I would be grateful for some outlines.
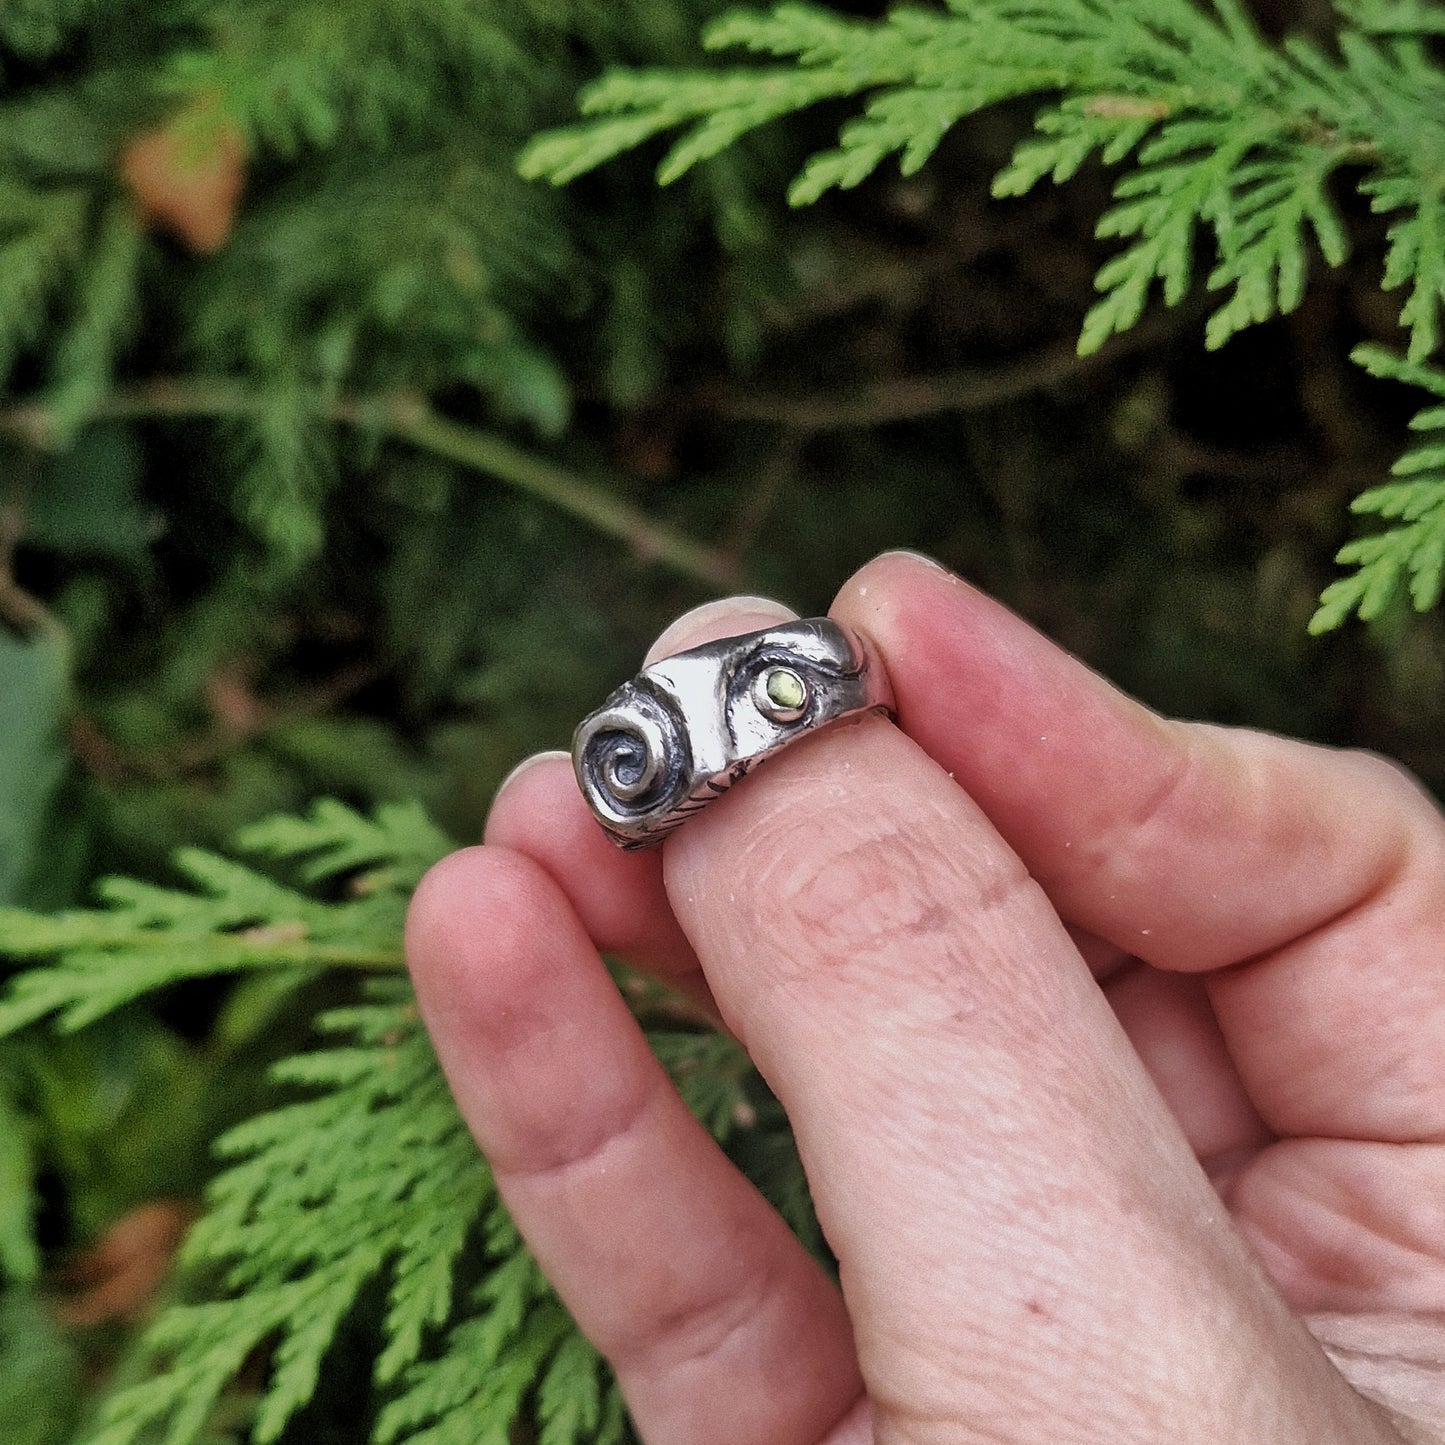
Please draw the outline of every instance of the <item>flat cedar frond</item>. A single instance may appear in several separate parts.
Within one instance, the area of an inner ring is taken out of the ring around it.
[[[271,1374],[257,1406],[251,1437],[260,1443],[275,1439],[294,1410],[311,1398],[324,1353],[364,1287],[377,1277],[390,1277],[385,1327],[390,1342],[376,1363],[378,1380],[388,1380],[418,1357],[426,1330],[449,1319],[454,1265],[484,1210],[495,1207],[489,1175],[453,1106],[403,982],[379,986],[374,1003],[321,1018],[321,1028],[360,1036],[360,1044],[301,1056],[277,1066],[276,1080],[320,1092],[242,1124],[217,1142],[218,1153],[236,1160],[210,1187],[211,1209],[188,1238],[183,1257],[192,1265],[220,1266],[228,1298],[173,1308],[161,1316],[142,1344],[143,1354],[162,1368],[106,1403],[95,1445],[128,1445],[162,1427],[175,1444],[195,1438],[246,1356],[264,1341],[271,1344]]]
[[[241,483],[237,507],[274,578],[293,576],[320,554],[327,532],[326,502],[338,475],[338,427],[326,404],[338,391],[386,392],[400,385],[417,397],[463,385],[494,399],[500,413],[525,417],[546,434],[561,431],[569,412],[568,384],[553,360],[526,332],[526,297],[565,286],[581,265],[558,217],[558,199],[520,181],[495,137],[473,119],[457,116],[444,139],[377,156],[344,153],[330,160],[323,175],[272,192],[265,204],[244,210],[224,251],[211,261],[189,318],[193,346],[223,373],[258,377],[254,403],[221,430]],[[404,340],[405,371],[396,370]]]
[[[373,1369],[379,1390],[399,1380],[401,1388],[377,1415],[377,1445],[510,1442],[516,1418],[531,1411],[541,1445],[610,1445],[624,1438],[622,1402],[606,1368],[557,1303],[495,1197],[490,1176],[456,1111],[403,983],[374,985],[375,1002],[322,1016],[323,1031],[351,1034],[357,1043],[288,1059],[274,1070],[277,1081],[322,1092],[263,1114],[222,1137],[217,1152],[236,1161],[212,1184],[210,1212],[193,1231],[183,1252],[190,1265],[220,1265],[231,1298],[173,1309],[161,1317],[142,1347],[159,1372],[111,1398],[91,1445],[129,1445],[164,1427],[168,1445],[192,1441],[245,1356],[264,1341],[272,1344],[270,1380],[256,1408],[252,1437],[260,1445],[277,1438],[290,1417],[313,1393],[325,1351],[362,1290],[378,1277],[389,1280],[384,1335]],[[457,1309],[452,1298],[456,1266],[478,1233],[491,1268]],[[669,1054],[690,1075],[701,1078],[719,1040],[695,1035],[693,1050],[679,1043]],[[430,1335],[450,1322],[440,1350],[427,1353]]]
[[[400,970],[400,937],[408,893],[427,866],[448,851],[449,843],[415,805],[385,805],[370,820],[339,802],[324,800],[305,818],[276,818],[253,825],[242,837],[240,846],[284,860],[312,859],[298,869],[309,882],[367,868],[352,880],[352,896],[336,903],[319,900],[232,860],[197,849],[182,849],[173,865],[195,888],[169,889],[128,879],[107,879],[98,887],[106,908],[45,915],[0,908],[0,958],[55,961],[19,974],[0,1003],[0,1038],[53,1014],[62,1029],[78,1029],[134,1000],[186,979],[262,970],[308,973],[327,968]]]
[[[383,1408],[372,1436],[376,1445],[513,1445],[515,1421],[526,1413],[527,1401],[532,1398],[539,1445],[617,1445],[626,1438],[625,1414],[617,1387],[599,1356],[571,1324],[504,1213],[497,1208],[486,1221],[486,1253],[494,1265],[473,1292],[439,1355],[413,1365],[407,1372],[403,1391]]]
[[[647,1035],[654,1052],[672,1076],[686,1105],[720,1143],[727,1142],[751,1107],[747,1097],[747,1084],[754,1072],[747,1054],[734,1040],[726,1036],[653,1030]]]
[[[790,193],[795,205],[815,200],[829,187],[857,185],[891,154],[900,153],[905,174],[918,169],[957,120],[1001,101],[1032,95],[1059,95],[1038,117],[1039,139],[1025,141],[995,184],[996,195],[1020,195],[1046,175],[1063,181],[1095,153],[1116,164],[1150,138],[1116,189],[1118,204],[1101,222],[1099,234],[1132,242],[1098,277],[1105,296],[1086,319],[1080,349],[1088,352],[1136,321],[1156,280],[1170,305],[1187,293],[1197,232],[1212,230],[1219,258],[1209,284],[1234,293],[1210,323],[1208,343],[1217,347],[1242,326],[1299,304],[1309,232],[1334,265],[1344,257],[1343,235],[1324,188],[1333,171],[1368,156],[1384,175],[1414,176],[1418,149],[1404,143],[1380,155],[1381,111],[1420,120],[1404,68],[1357,35],[1355,63],[1343,64],[1301,47],[1288,54],[1267,47],[1234,0],[1220,0],[1211,13],[1183,0],[1056,0],[1050,4],[978,0],[941,14],[903,6],[879,23],[847,21],[807,6],[783,5],[769,15],[738,13],[716,23],[704,37],[711,47],[738,46],[794,61],[789,67],[718,72],[614,72],[583,95],[582,107],[610,119],[538,138],[521,159],[524,173],[566,180],[661,131],[692,124],[659,169],[664,182],[768,120],[836,95],[868,95],[863,117],[844,126],[838,148],[809,161]],[[1415,307],[1423,313],[1438,304],[1438,287]]]
[[[29,1284],[40,1276],[41,1256],[34,1232],[34,1187],[37,1168],[32,1127],[16,1101],[17,1085],[13,1061],[0,1060],[0,1279]]]
[[[221,476],[248,534],[247,574],[271,591],[320,558],[336,480],[351,459],[342,439],[360,425],[352,399],[448,397],[555,437],[569,419],[570,380],[535,323],[564,291],[604,285],[614,258],[590,261],[573,206],[517,178],[511,160],[522,138],[553,112],[551,93],[571,65],[576,16],[546,0],[383,0],[363,6],[333,0],[104,6],[81,0],[6,0],[0,13],[0,391],[16,376],[34,395],[11,412],[5,438],[63,452],[88,426],[114,413],[149,418],[171,403],[131,394],[127,360],[141,360],[202,433],[197,465]],[[578,22],[613,52],[629,25],[656,19],[646,0],[631,0]],[[196,254],[182,259],[153,232],[168,231]],[[131,352],[134,334],[159,341]]]
[[[1314,249],[1333,267],[1346,260],[1347,239],[1328,190],[1337,173],[1348,170],[1374,210],[1392,216],[1382,287],[1406,293],[1399,320],[1409,333],[1408,359],[1421,363],[1440,347],[1445,276],[1445,74],[1426,51],[1424,37],[1445,33],[1445,7],[1433,0],[1341,0],[1343,27],[1333,54],[1299,38],[1270,45],[1236,0],[950,0],[945,9],[901,6],[879,21],[845,19],[815,6],[787,3],[768,13],[742,11],[720,18],[703,35],[710,49],[741,48],[787,63],[725,70],[613,71],[583,93],[580,107],[598,120],[538,136],[519,159],[523,174],[563,183],[664,132],[684,130],[660,163],[659,181],[668,182],[761,125],[829,98],[862,96],[863,115],[842,127],[837,148],[810,159],[790,190],[793,204],[810,203],[831,187],[855,187],[895,153],[905,174],[918,170],[958,120],[1004,100],[1053,96],[992,187],[998,197],[1022,195],[1044,178],[1064,182],[1095,156],[1107,165],[1127,164],[1097,234],[1126,243],[1097,273],[1100,298],[1084,318],[1078,349],[1090,353],[1137,322],[1157,285],[1171,306],[1192,290],[1201,238],[1213,243],[1205,285],[1225,297],[1206,327],[1206,345],[1218,348],[1240,329],[1299,306]],[[1364,493],[1354,510],[1411,517],[1408,527],[1351,543],[1340,557],[1363,570],[1326,591],[1314,630],[1338,626],[1352,610],[1375,616],[1405,580],[1419,609],[1438,601],[1438,513],[1432,479]]]
[[[1438,192],[1421,194],[1418,187],[1399,177],[1384,177],[1368,181],[1364,187],[1371,195],[1373,210],[1407,213],[1391,225],[1383,286],[1388,290],[1403,288],[1409,292],[1401,313],[1401,322],[1410,328],[1409,359],[1420,362],[1436,350],[1440,341],[1439,318],[1440,298],[1445,295],[1445,199]]]
[[[354,882],[358,891],[373,892],[381,888],[412,889],[428,868],[450,850],[451,843],[415,802],[380,804],[369,818],[333,799],[320,799],[305,818],[281,815],[243,829],[237,840],[243,850],[280,859],[301,860],[299,876],[310,884],[359,870],[372,870]]]
[[[138,276],[145,241],[129,203],[114,201],[107,207],[100,221],[88,264],[55,358],[55,387],[52,404],[58,430],[66,432],[92,411],[111,384],[115,358],[136,322],[138,309]]]
[[[397,871],[390,886],[363,885],[355,896],[336,903],[318,900],[231,860],[196,849],[180,850],[173,862],[197,890],[172,890],[120,878],[99,885],[107,908],[42,916],[12,909],[0,910],[0,957],[56,960],[53,966],[20,973],[0,1003],[0,1037],[54,1013],[61,1029],[78,1029],[136,999],[186,979],[262,970],[287,971],[300,975],[328,968],[397,970],[403,965],[399,941],[406,903],[405,885],[422,865],[418,849],[431,845],[440,857],[445,842],[400,809],[371,822],[333,802],[305,819],[255,825],[255,848],[277,853],[286,846],[305,852],[330,847],[333,866],[346,856]]]
[[[1355,512],[1397,520],[1400,524],[1380,533],[1348,542],[1335,559],[1358,569],[1325,589],[1309,630],[1318,634],[1332,629],[1354,611],[1367,621],[1381,614],[1404,586],[1418,611],[1437,604],[1445,582],[1445,406],[1435,405],[1418,412],[1410,424],[1413,429],[1430,434],[1423,444],[1406,452],[1391,470],[1402,480],[1366,491],[1351,504]],[[1445,399],[1445,373],[1372,346],[1361,346],[1353,358],[1373,374],[1414,383]]]
[[[1337,0],[1337,6],[1355,28],[1367,33],[1382,35],[1421,36],[1445,34],[1445,10],[1431,0]]]

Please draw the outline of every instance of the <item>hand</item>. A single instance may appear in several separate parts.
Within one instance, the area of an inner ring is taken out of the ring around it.
[[[516,773],[496,799],[484,847],[454,854],[422,882],[408,925],[408,951],[422,1010],[452,1087],[519,1227],[584,1330],[615,1366],[641,1436],[654,1445],[1180,1445],[1362,1445],[1437,1437],[1445,1421],[1445,820],[1403,773],[1379,759],[1241,731],[1159,720],[998,606],[923,559],[890,553],[849,581],[831,615],[869,636],[887,665],[900,715],[826,729],[780,754],[650,854],[619,854],[591,820],[560,754]],[[719,1011],[789,1111],[825,1233],[840,1262],[841,1295],[680,1104],[599,960],[598,950],[623,956]],[[777,605],[742,598],[689,613],[660,639],[651,658],[779,621]],[[1401,1413],[1366,1400],[1339,1371]]]

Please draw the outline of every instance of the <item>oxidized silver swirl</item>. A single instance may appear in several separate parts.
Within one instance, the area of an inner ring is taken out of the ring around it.
[[[602,827],[625,850],[653,845],[752,770],[757,763],[821,726],[871,712],[893,713],[893,695],[880,665],[872,660],[861,639],[827,618],[814,618],[722,640],[659,660],[615,691],[578,726],[573,743],[573,763],[581,790]]]

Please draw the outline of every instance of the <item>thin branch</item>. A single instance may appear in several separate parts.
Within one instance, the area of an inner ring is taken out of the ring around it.
[[[1179,316],[1162,312],[1116,338],[1100,352],[1081,356],[1072,342],[1049,347],[1018,361],[991,368],[968,368],[933,376],[889,378],[852,391],[793,397],[703,391],[696,399],[700,407],[727,418],[777,424],[806,432],[864,429],[954,412],[982,410],[1041,392],[1106,365],[1131,353],[1151,347],[1179,327]]]
[[[719,552],[654,519],[604,488],[526,452],[495,435],[439,416],[423,398],[403,396],[333,401],[315,396],[316,414],[339,423],[374,431],[448,458],[550,504],[628,545],[641,560],[659,562],[708,585],[726,589],[736,588],[740,580],[737,566]],[[224,378],[159,379],[113,392],[89,412],[88,420],[139,418],[245,417],[265,409],[269,399],[264,393]],[[38,449],[55,449],[67,443],[53,410],[42,402],[28,402],[0,410],[0,431]]]
[[[665,563],[677,571],[724,589],[736,589],[741,577],[735,564],[721,553],[653,519],[605,489],[583,481],[551,463],[520,450],[499,437],[440,417],[424,402],[387,401],[379,428],[389,435],[502,480],[514,488],[548,502],[608,535],[624,540],[641,560]],[[364,427],[377,424],[369,409],[361,408],[352,417],[339,412],[338,417]]]

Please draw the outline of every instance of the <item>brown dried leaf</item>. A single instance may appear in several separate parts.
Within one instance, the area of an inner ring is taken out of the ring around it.
[[[66,1326],[89,1328],[116,1321],[134,1322],[143,1317],[166,1276],[185,1233],[198,1211],[193,1201],[165,1199],[146,1202],[121,1217],[63,1272],[60,1282],[67,1292],[54,1302],[55,1316]]]
[[[220,250],[230,234],[245,176],[244,139],[236,126],[206,105],[186,109],[163,126],[136,134],[122,155],[119,168],[147,220],[172,232],[194,251],[207,254]]]

